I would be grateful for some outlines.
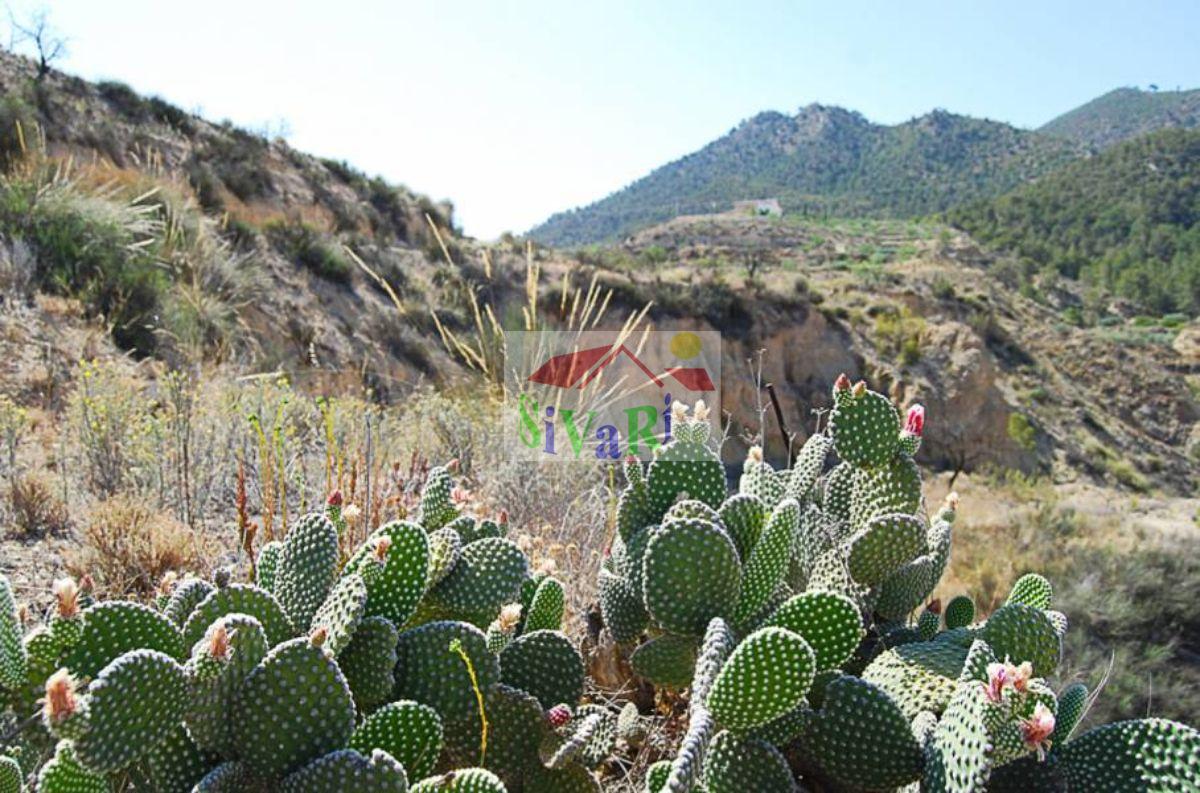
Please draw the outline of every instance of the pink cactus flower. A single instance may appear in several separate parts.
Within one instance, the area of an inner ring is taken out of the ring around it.
[[[851,387],[851,383],[848,377],[844,372],[837,377],[834,386],[835,391],[843,391],[848,389]]]
[[[341,507],[343,504],[344,498],[340,489],[336,489],[327,497],[327,506],[332,507]]]
[[[909,408],[906,416],[904,428],[904,432],[910,435],[918,437],[922,437],[925,420],[925,408],[919,404],[915,404]]]
[[[1033,676],[1031,663],[1027,661],[1015,666],[1009,665],[1009,675],[1011,680],[1011,684],[1016,691],[1024,693],[1028,690],[1028,684]]]
[[[1030,719],[1021,722],[1020,727],[1023,742],[1030,750],[1036,750],[1040,760],[1045,759],[1045,752],[1050,746],[1049,738],[1054,732],[1056,720],[1054,715],[1042,702],[1038,702]]]
[[[985,685],[985,693],[989,701],[993,703],[1000,703],[1003,698],[1003,689],[1010,683],[1009,670],[1013,667],[1009,664],[1003,663],[993,663],[988,665],[987,669],[988,681]]]

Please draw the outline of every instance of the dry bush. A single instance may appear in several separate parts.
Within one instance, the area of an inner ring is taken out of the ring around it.
[[[122,496],[115,496],[95,505],[90,517],[81,528],[79,545],[66,553],[66,567],[74,576],[91,575],[101,593],[112,596],[151,594],[160,580],[169,571],[206,571],[216,556],[215,549],[198,534],[167,514],[155,510],[136,500]]]
[[[9,500],[11,516],[12,533],[26,538],[43,537],[49,534],[60,534],[69,526],[69,517],[66,507],[42,477],[35,475],[27,475],[14,478],[9,489]]]

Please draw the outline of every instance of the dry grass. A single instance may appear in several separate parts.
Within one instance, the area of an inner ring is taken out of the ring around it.
[[[134,499],[119,495],[97,504],[79,533],[79,545],[66,553],[66,567],[75,576],[91,575],[100,592],[109,596],[150,595],[165,574],[172,571],[205,572],[217,556],[212,542],[168,515],[153,509]]]
[[[64,504],[42,476],[35,474],[17,477],[12,481],[9,490],[9,501],[12,529],[11,533],[19,537],[30,538],[62,533],[69,527],[69,515]]]

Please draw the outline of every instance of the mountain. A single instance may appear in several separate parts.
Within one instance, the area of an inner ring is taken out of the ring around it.
[[[1167,127],[1194,128],[1200,125],[1200,89],[1181,91],[1146,91],[1130,87],[1123,87],[1109,92],[1054,119],[1040,128],[1040,132],[1064,137],[1089,146],[1100,149],[1143,134]]]
[[[576,245],[619,239],[638,229],[681,215],[727,211],[736,200],[777,197],[786,211],[820,215],[911,216],[935,212],[970,199],[999,194],[1079,155],[1079,147],[1074,143],[992,121],[959,116],[939,110],[895,126],[877,125],[858,114],[841,108],[813,104],[791,116],[776,112],[760,113],[698,151],[659,168],[625,188],[589,206],[555,215],[529,232],[531,237],[548,245]]]
[[[1200,313],[1200,130],[1167,129],[1130,140],[992,200],[975,202],[947,212],[949,222],[995,250],[1015,252],[1034,266],[1100,284],[1158,314],[1173,312]]]

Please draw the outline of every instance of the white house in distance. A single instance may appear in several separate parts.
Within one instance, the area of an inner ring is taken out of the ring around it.
[[[745,200],[734,202],[733,209],[735,213],[766,217],[777,217],[782,216],[783,210],[778,200],[774,198]]]

